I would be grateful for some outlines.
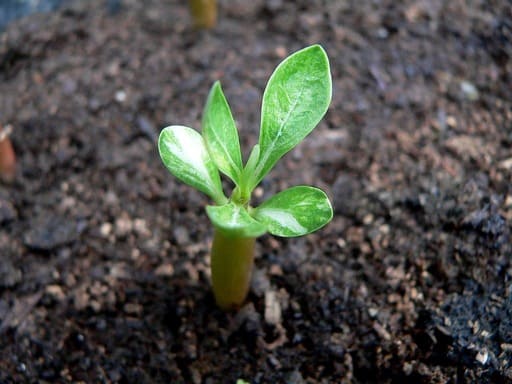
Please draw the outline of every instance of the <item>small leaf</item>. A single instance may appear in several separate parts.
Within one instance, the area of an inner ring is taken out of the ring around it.
[[[252,191],[251,186],[247,183],[253,177],[255,168],[257,166],[260,152],[259,144],[256,144],[252,149],[244,169],[243,170],[241,180],[241,187],[249,196]]]
[[[315,45],[303,49],[289,56],[277,67],[270,78],[263,95],[261,125],[259,142],[260,148],[260,155],[259,162],[252,180],[251,188],[255,187],[281,157],[305,138],[314,128],[325,114],[331,101],[332,90],[330,69],[327,55],[321,46]]]
[[[203,114],[202,124],[203,134],[208,150],[213,161],[220,171],[225,174],[238,185],[242,170],[242,160],[238,134],[236,126],[229,106],[222,90],[220,83],[217,81],[213,85],[209,94]]]
[[[224,204],[227,200],[223,193],[220,177],[217,169],[211,159],[205,146],[204,141],[200,134],[192,128],[177,125],[167,127],[162,130],[159,137],[158,144],[159,152],[162,160],[167,169],[176,177],[183,182],[203,192],[209,196],[218,204]]]
[[[208,215],[214,226],[229,236],[242,237],[258,237],[266,232],[265,226],[252,218],[244,207],[230,202],[230,203],[220,206],[207,206],[206,209]]]
[[[253,173],[256,166],[258,162],[260,153],[260,149],[259,144],[256,144],[252,149],[250,155],[248,159],[245,167],[244,172],[249,173]]]
[[[265,224],[270,233],[277,236],[288,237],[300,236],[317,230],[325,225],[332,219],[333,213],[331,205],[328,198],[324,192],[320,189],[308,186],[297,186],[288,189],[277,194],[259,206],[253,213],[253,217],[260,222]]]

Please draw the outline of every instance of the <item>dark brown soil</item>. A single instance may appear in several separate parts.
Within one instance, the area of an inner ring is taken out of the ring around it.
[[[508,1],[283,1],[279,0],[221,1],[219,27],[209,32],[193,32],[184,1],[121,1],[84,1],[53,14],[31,16],[10,26],[0,38],[0,123],[14,126],[12,140],[19,159],[17,176],[13,184],[0,184],[0,383],[235,383],[238,378],[257,383],[512,383],[512,186],[512,7]],[[199,128],[203,103],[213,80],[220,79],[238,122],[245,149],[257,140],[260,96],[271,70],[290,52],[319,41],[330,55],[335,93],[328,115],[308,139],[283,160],[260,186],[259,200],[292,184],[312,184],[324,188],[332,197],[336,213],[331,225],[304,238],[286,240],[264,236],[259,241],[253,288],[246,305],[237,313],[224,313],[216,308],[210,291],[208,251],[212,230],[203,209],[208,199],[169,176],[161,163],[154,143],[160,129],[174,122]]]

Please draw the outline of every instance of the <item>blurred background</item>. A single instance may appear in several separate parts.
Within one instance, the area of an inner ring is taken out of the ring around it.
[[[9,22],[26,15],[37,12],[48,12],[57,9],[58,6],[70,0],[2,0],[0,3],[0,30],[3,30]]]

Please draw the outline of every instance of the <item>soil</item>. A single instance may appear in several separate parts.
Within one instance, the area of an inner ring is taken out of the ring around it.
[[[240,377],[251,383],[512,383],[512,187],[512,7],[508,1],[284,1],[278,0],[220,1],[219,25],[212,31],[193,31],[185,2],[157,0],[141,1],[79,1],[52,14],[34,15],[11,24],[0,38],[0,123],[13,125],[12,141],[19,160],[15,181],[0,184],[0,383],[235,383]],[[330,56],[334,88],[332,107],[314,132],[273,170],[257,191],[257,201],[289,186],[306,183],[324,188],[334,201],[335,217],[328,226],[309,236],[293,239],[259,238],[253,285],[247,304],[234,314],[216,309],[209,285],[209,248],[213,231],[203,211],[208,199],[170,176],[161,163],[154,143],[160,129],[174,123],[199,128],[203,104],[212,82],[220,78],[238,124],[245,150],[258,139],[260,98],[270,72],[289,53],[319,41]]]

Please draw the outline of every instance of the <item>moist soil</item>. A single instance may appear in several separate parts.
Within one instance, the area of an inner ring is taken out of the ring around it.
[[[0,383],[235,383],[240,377],[251,383],[512,383],[512,247],[510,241],[512,217],[512,10],[508,1],[282,1],[278,0],[220,1],[219,25],[211,31],[193,31],[185,2],[156,0],[142,2],[93,0],[71,4],[52,14],[34,15],[11,24],[0,38],[0,123],[13,125],[12,141],[19,160],[14,182],[0,184]],[[255,204],[290,185],[311,184],[327,190],[336,212],[331,223],[314,234],[292,240],[265,236],[259,238],[252,289],[246,304],[239,311],[226,313],[216,308],[209,284],[209,249],[213,231],[203,209],[209,200],[168,174],[158,157],[156,139],[161,127],[179,123],[199,129],[202,109],[211,84],[220,79],[237,121],[245,154],[258,139],[260,98],[271,71],[287,54],[313,43],[322,43],[331,59],[334,95],[330,110],[314,132],[278,164],[256,191]]]

